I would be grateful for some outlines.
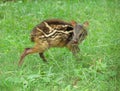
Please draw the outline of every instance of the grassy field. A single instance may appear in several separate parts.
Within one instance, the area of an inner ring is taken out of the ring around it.
[[[7,2],[3,3],[0,0],[0,91],[120,91],[120,1],[118,0],[58,0],[39,0],[31,1],[27,0],[27,1],[23,0],[23,2],[19,0],[16,2]],[[62,19],[68,21],[75,20],[78,22],[82,23],[87,20],[90,24],[89,29],[89,33],[85,41],[78,46],[82,49],[81,50],[79,58],[75,59],[71,52],[64,48],[52,48],[44,53],[49,61],[49,64],[46,64],[40,59],[38,54],[30,55],[26,57],[24,63],[22,67],[18,67],[18,61],[21,54],[25,47],[31,47],[35,44],[30,42],[30,33],[33,27],[37,24],[46,19],[50,19],[52,18],[57,18]]]

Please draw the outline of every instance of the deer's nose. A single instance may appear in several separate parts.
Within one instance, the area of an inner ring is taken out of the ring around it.
[[[74,40],[73,40],[76,45],[78,42],[78,40],[76,39]]]

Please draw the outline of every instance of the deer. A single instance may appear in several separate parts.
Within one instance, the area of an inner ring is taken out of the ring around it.
[[[35,43],[34,47],[30,48],[25,48],[23,52],[20,57],[20,59],[18,64],[20,67],[23,63],[23,59],[28,55],[31,54],[38,53],[41,59],[45,62],[47,62],[47,60],[44,55],[44,52],[50,48],[53,47],[65,47],[69,49],[72,53],[74,55],[75,55],[80,51],[79,44],[86,38],[88,31],[87,33],[87,28],[89,24],[88,21],[86,21],[82,24],[80,24],[75,21],[68,22],[58,19],[48,19],[43,21],[39,24],[34,27],[32,31],[30,37],[31,35],[31,41]]]

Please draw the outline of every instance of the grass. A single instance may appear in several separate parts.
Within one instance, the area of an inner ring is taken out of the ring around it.
[[[25,0],[19,0],[15,2],[10,2],[0,3],[0,91],[120,91],[120,60],[120,30],[119,32],[120,26],[120,0],[91,0],[93,1],[85,0],[46,0],[48,1],[40,0],[33,1]],[[77,61],[68,50],[64,48],[52,48],[48,50],[45,54],[48,60],[49,60],[49,64],[44,64],[37,54],[27,56],[22,67],[17,66],[20,55],[25,47],[32,47],[34,44],[30,42],[30,38],[29,36],[32,29],[35,25],[46,19],[50,19],[53,18],[59,18],[68,21],[75,20],[78,22],[82,23],[85,21],[89,21],[90,24],[89,29],[89,33],[87,39],[81,44],[78,46],[81,48],[81,52]]]

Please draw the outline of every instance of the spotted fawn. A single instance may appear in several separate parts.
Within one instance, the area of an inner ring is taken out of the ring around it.
[[[20,58],[18,66],[22,65],[23,61],[23,60],[28,54],[39,53],[39,55],[42,59],[43,61],[47,62],[47,61],[44,55],[44,52],[48,49],[52,47],[67,47],[74,55],[79,52],[80,49],[79,49],[78,45],[84,40],[87,35],[87,30],[86,30],[89,24],[87,21],[82,24],[78,24],[78,23],[74,21],[68,22],[62,21],[64,20],[54,19],[49,19],[51,20],[46,20],[42,22],[33,28],[32,32],[31,33],[31,41],[34,42],[35,42],[35,46],[31,48],[25,48],[25,49]]]

